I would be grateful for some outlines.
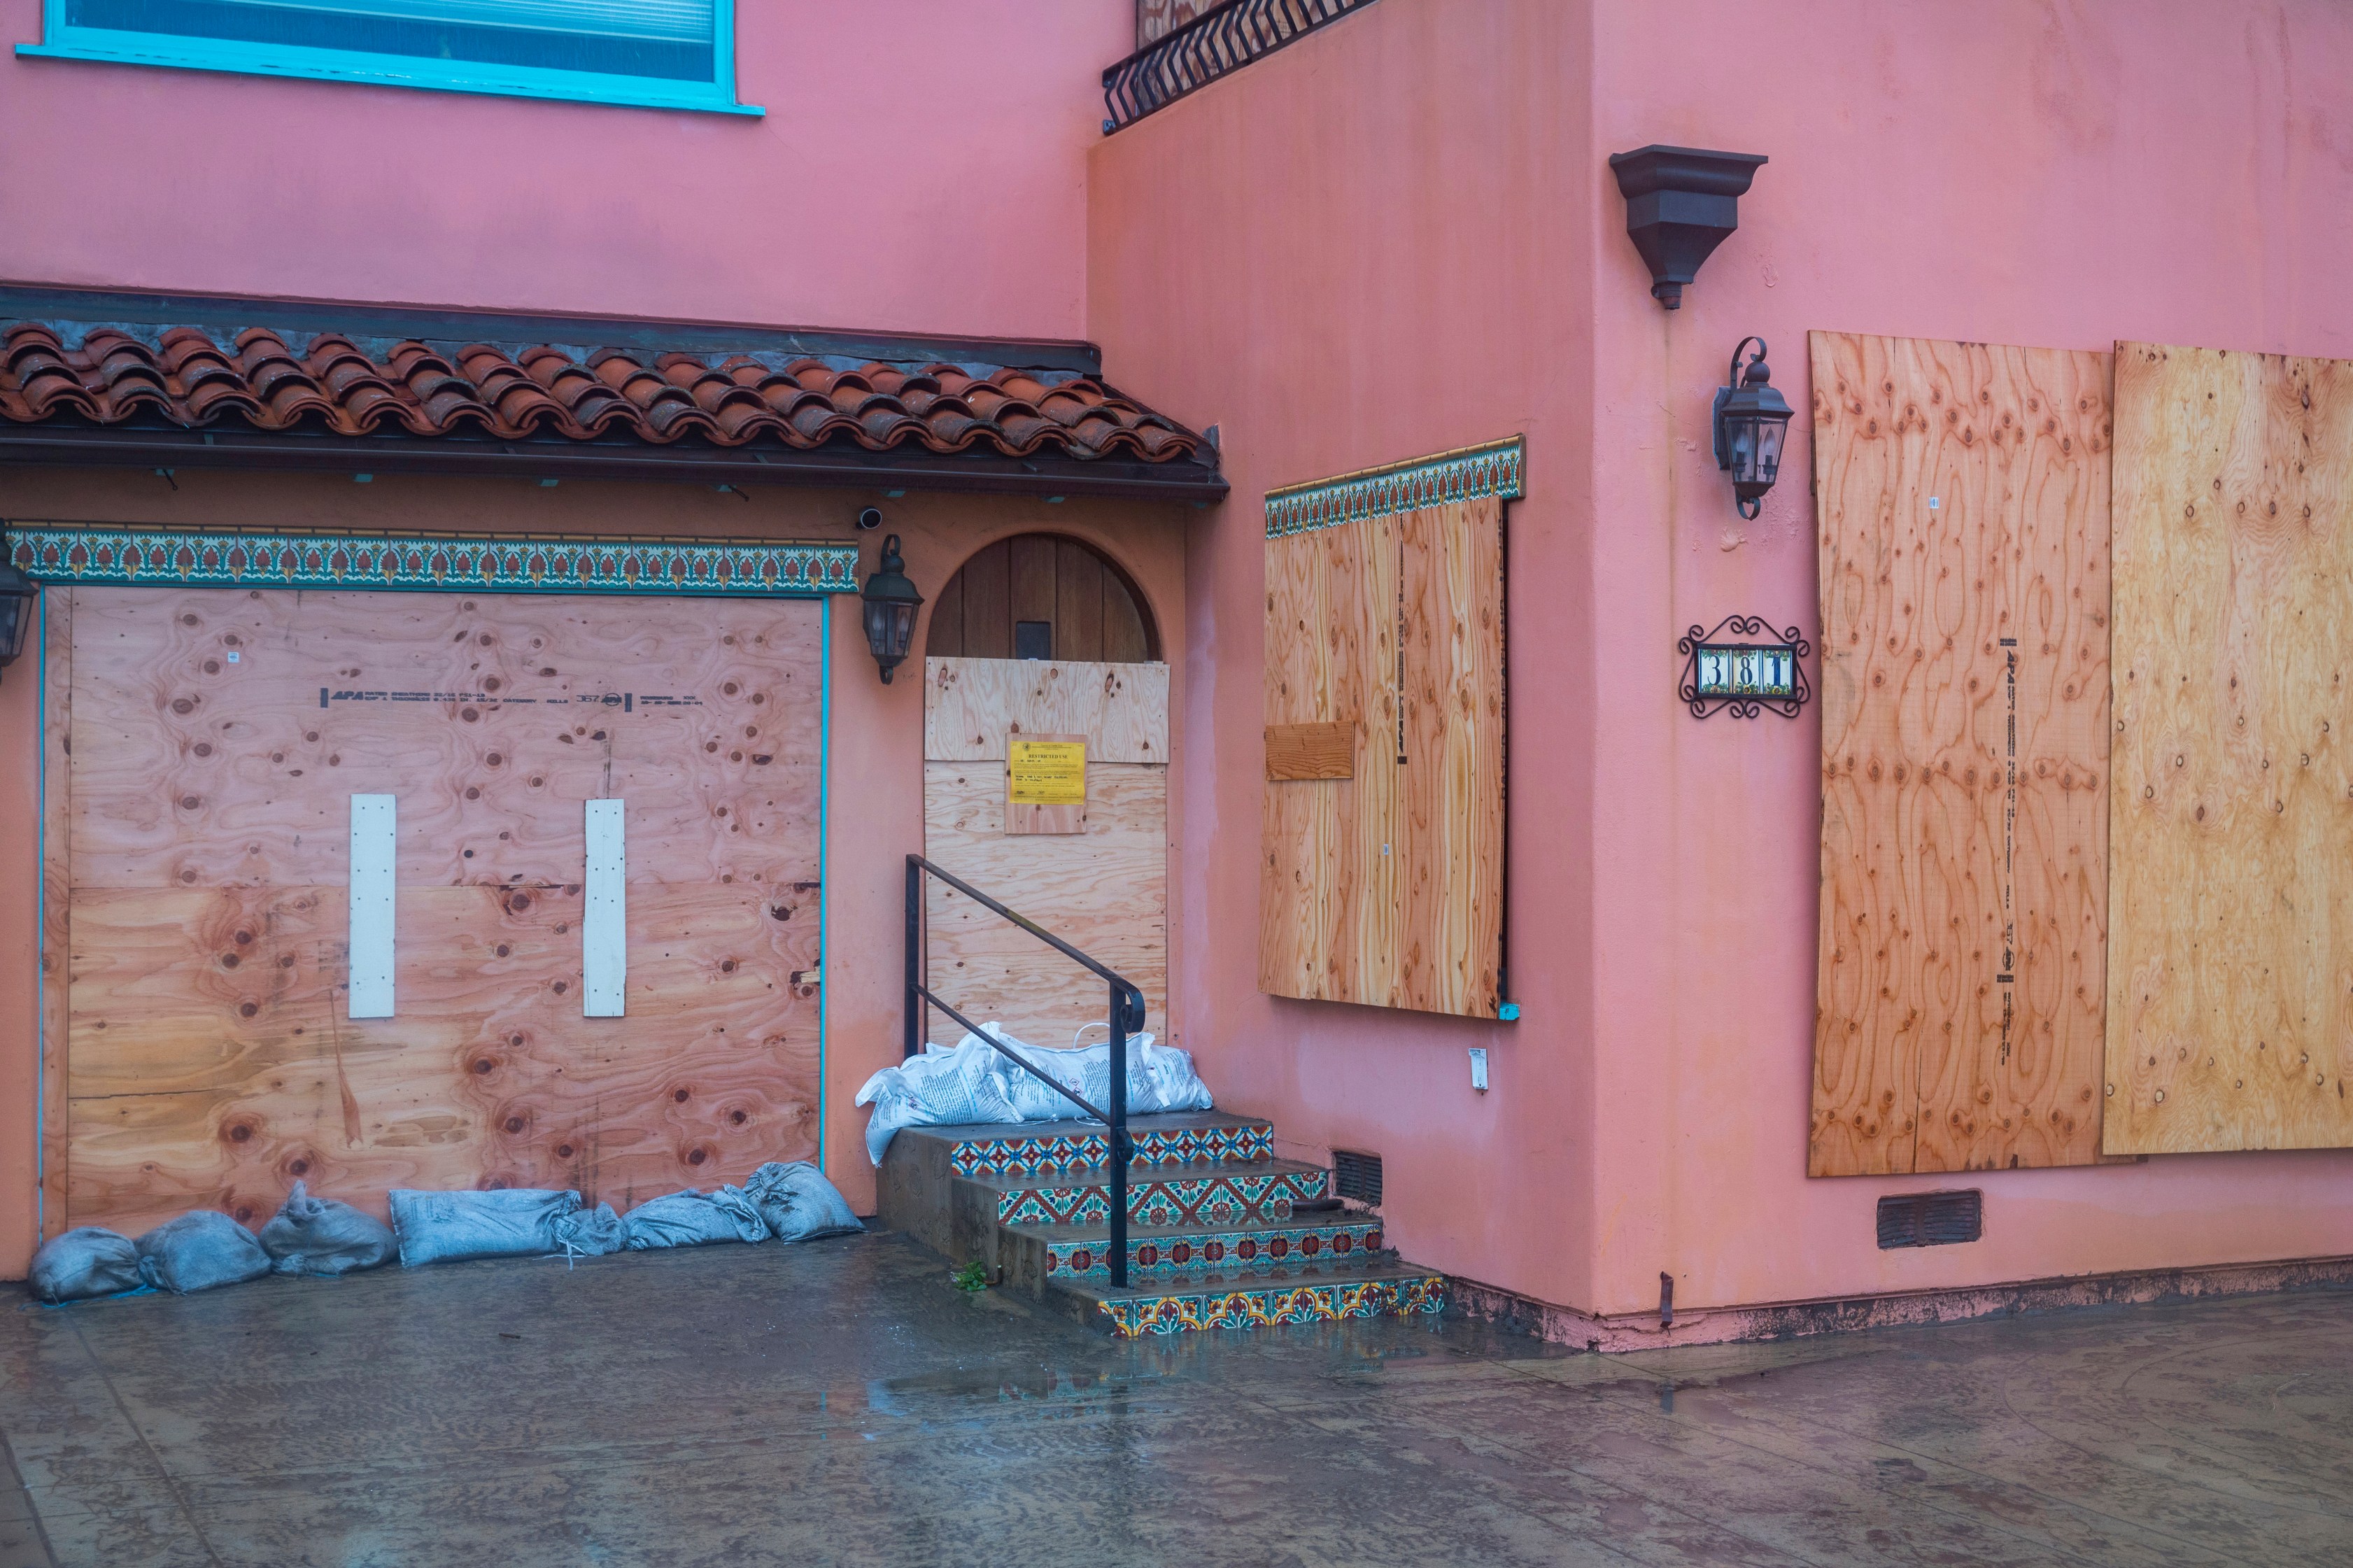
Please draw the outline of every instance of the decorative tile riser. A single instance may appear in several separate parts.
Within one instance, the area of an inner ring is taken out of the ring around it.
[[[1190,1225],[1228,1226],[1253,1220],[1289,1219],[1293,1203],[1324,1196],[1324,1174],[1321,1172],[1237,1173],[1211,1177],[1131,1182],[1128,1193],[1131,1223],[1165,1227]],[[1002,1194],[997,1217],[1007,1225],[1106,1225],[1111,1211],[1107,1188],[1100,1183],[1078,1186],[1017,1190]]]
[[[1248,1233],[1189,1237],[1171,1241],[1132,1241],[1129,1249],[1130,1279],[1177,1278],[1214,1270],[1242,1271],[1287,1264],[1315,1263],[1354,1258],[1382,1250],[1382,1234],[1377,1223],[1346,1223],[1271,1236]],[[1048,1242],[1045,1266],[1049,1281],[1079,1279],[1103,1280],[1109,1277],[1108,1258],[1102,1241]]]
[[[1107,1134],[1095,1132],[1001,1139],[959,1143],[953,1152],[952,1168],[959,1176],[1040,1176],[1100,1168],[1108,1163]],[[1254,1127],[1166,1130],[1131,1133],[1135,1163],[1143,1165],[1196,1164],[1215,1162],[1250,1163],[1272,1159],[1271,1128]]]
[[[1120,1336],[1132,1338],[1149,1332],[1166,1334],[1214,1328],[1242,1328],[1441,1311],[1444,1304],[1442,1276],[1423,1279],[1240,1289],[1207,1295],[1176,1295],[1098,1303]]]

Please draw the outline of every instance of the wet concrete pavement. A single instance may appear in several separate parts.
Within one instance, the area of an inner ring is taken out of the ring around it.
[[[940,1262],[896,1237],[561,1261],[467,1264],[326,1282],[272,1279],[191,1298],[147,1297],[0,1314],[0,1564],[433,1565],[1647,1563],[2251,1564],[2353,1563],[2353,1292],[2313,1292],[1610,1358],[1569,1354],[1449,1319],[1110,1342],[999,1293],[959,1294]]]

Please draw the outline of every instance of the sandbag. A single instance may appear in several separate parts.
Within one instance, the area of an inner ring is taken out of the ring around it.
[[[622,1250],[627,1241],[623,1222],[610,1203],[600,1203],[594,1210],[577,1209],[555,1221],[553,1229],[557,1248],[568,1258],[606,1256]]]
[[[27,1285],[37,1300],[51,1304],[99,1297],[138,1289],[143,1284],[137,1248],[130,1239],[102,1227],[86,1226],[69,1230],[43,1244],[33,1258]]]
[[[388,1194],[401,1265],[411,1268],[438,1262],[521,1256],[541,1256],[563,1250],[556,1225],[581,1208],[577,1192],[526,1189],[439,1192],[395,1189]]]
[[[953,1050],[933,1043],[919,1056],[874,1074],[856,1096],[855,1104],[872,1108],[866,1137],[871,1161],[879,1166],[895,1132],[902,1127],[1084,1120],[1077,1105],[1008,1059],[978,1034],[966,1034]],[[1127,1107],[1130,1115],[1215,1109],[1212,1097],[1195,1069],[1188,1052],[1157,1044],[1150,1034],[1139,1034],[1128,1040]],[[1110,1073],[1108,1043],[1067,1049],[1050,1049],[1027,1045],[994,1023],[984,1026],[990,1035],[1092,1105],[1105,1107]]]
[[[271,1271],[271,1259],[251,1232],[222,1212],[200,1210],[185,1214],[141,1236],[136,1242],[141,1277],[148,1284],[180,1295],[259,1279]]]
[[[650,1200],[630,1211],[623,1222],[628,1249],[642,1250],[729,1242],[756,1243],[767,1239],[771,1233],[755,1203],[742,1188],[724,1185],[711,1194],[690,1189]]]
[[[861,1234],[864,1228],[837,1189],[816,1166],[804,1161],[790,1163],[770,1163],[757,1168],[744,1184],[744,1191],[755,1204],[770,1232],[779,1240],[795,1242],[843,1234]]]
[[[259,1239],[277,1273],[330,1278],[380,1266],[392,1258],[397,1247],[392,1230],[374,1217],[343,1202],[309,1196],[304,1183],[298,1181],[277,1215],[264,1226]]]

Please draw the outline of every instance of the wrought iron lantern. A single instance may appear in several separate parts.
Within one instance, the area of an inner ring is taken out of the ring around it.
[[[31,624],[36,617],[39,585],[13,565],[0,564],[0,668],[13,663],[22,655]]]
[[[877,570],[870,575],[861,593],[867,637],[884,684],[892,683],[893,668],[906,658],[911,648],[917,610],[923,600],[905,574],[899,534],[891,534],[884,541]]]
[[[1736,509],[1742,517],[1754,520],[1760,512],[1762,497],[1775,485],[1785,434],[1794,411],[1771,384],[1765,341],[1754,336],[1743,340],[1733,353],[1729,379],[1734,384],[1717,389],[1714,405],[1714,450],[1720,468],[1732,473]],[[1740,364],[1741,354],[1753,342],[1757,350],[1746,368]]]

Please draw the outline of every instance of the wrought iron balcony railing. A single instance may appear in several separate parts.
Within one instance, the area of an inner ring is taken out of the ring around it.
[[[1152,41],[1104,71],[1103,80],[1107,112],[1103,128],[1106,135],[1165,107],[1197,89],[1367,5],[1374,0],[1227,0]]]

